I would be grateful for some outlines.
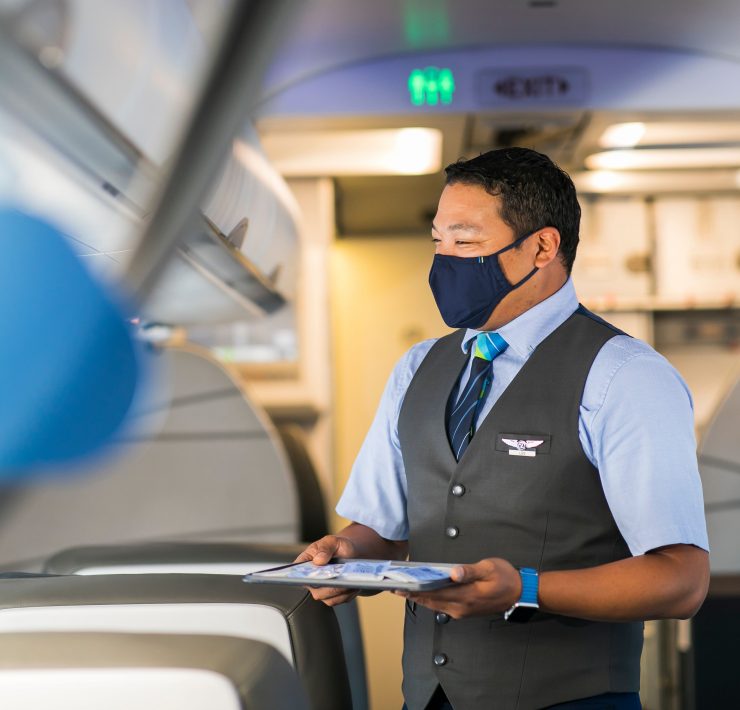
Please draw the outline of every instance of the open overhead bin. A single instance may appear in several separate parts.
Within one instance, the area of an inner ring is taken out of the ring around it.
[[[0,167],[0,200],[39,214],[63,229],[84,261],[107,278],[121,278],[168,166],[169,157],[183,128],[183,118],[189,114],[209,55],[207,26],[217,24],[218,14],[195,17],[187,0],[154,5],[139,0],[129,3],[69,1],[55,4],[53,14],[37,12],[38,3],[13,3],[3,16],[5,30],[0,42]],[[192,324],[257,319],[275,311],[292,298],[296,279],[298,212],[288,188],[262,155],[255,133],[248,125],[236,140],[197,222],[184,233],[167,269],[140,310],[145,320],[172,324]]]

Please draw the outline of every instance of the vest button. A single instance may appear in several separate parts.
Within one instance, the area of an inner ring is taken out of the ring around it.
[[[448,658],[445,654],[441,653],[434,656],[433,661],[436,666],[444,666],[448,662]]]
[[[446,528],[445,533],[447,537],[452,538],[456,538],[459,534],[459,530],[458,528],[454,526],[449,526],[451,527]]]
[[[437,612],[435,615],[435,619],[436,623],[441,625],[449,622],[450,618],[448,614],[441,612]]]
[[[465,486],[461,484],[455,484],[451,490],[452,495],[456,497],[461,497],[465,494],[466,490]]]

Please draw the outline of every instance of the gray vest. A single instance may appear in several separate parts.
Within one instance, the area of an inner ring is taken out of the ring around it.
[[[539,345],[486,417],[459,463],[454,460],[445,429],[445,407],[467,357],[461,350],[463,330],[440,339],[425,357],[406,392],[399,419],[399,433],[407,479],[410,559],[470,563],[489,557],[502,557],[516,566],[533,566],[541,571],[586,568],[629,557],[630,552],[612,517],[596,470],[584,455],[578,434],[579,405],[587,376],[600,347],[619,331],[581,308]],[[639,687],[642,623],[600,623],[539,612],[526,624],[505,622],[502,615],[448,621],[423,607],[406,603],[403,692],[410,710],[422,710],[440,683],[456,710],[527,710],[608,692],[635,692]],[[511,446],[502,439],[542,440],[534,456],[508,455]]]

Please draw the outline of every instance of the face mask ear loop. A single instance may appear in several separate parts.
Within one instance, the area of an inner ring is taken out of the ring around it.
[[[538,267],[534,267],[527,275],[518,282],[512,286],[512,290],[516,289],[522,285],[532,277],[539,269]]]
[[[540,229],[538,229],[515,240],[515,241],[494,253],[489,256],[498,255],[512,249],[517,247],[521,243],[535,234]]]
[[[497,256],[504,252],[514,248],[527,239],[535,234],[540,229],[537,229],[530,233],[521,237],[494,254]],[[538,267],[534,267],[528,274],[517,283],[512,285],[511,288],[513,290],[521,286],[533,276],[539,270]]]

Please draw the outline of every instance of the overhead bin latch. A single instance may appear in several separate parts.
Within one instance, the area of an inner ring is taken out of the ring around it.
[[[241,251],[249,228],[249,219],[246,217],[240,220],[227,236],[227,240],[236,248]]]

